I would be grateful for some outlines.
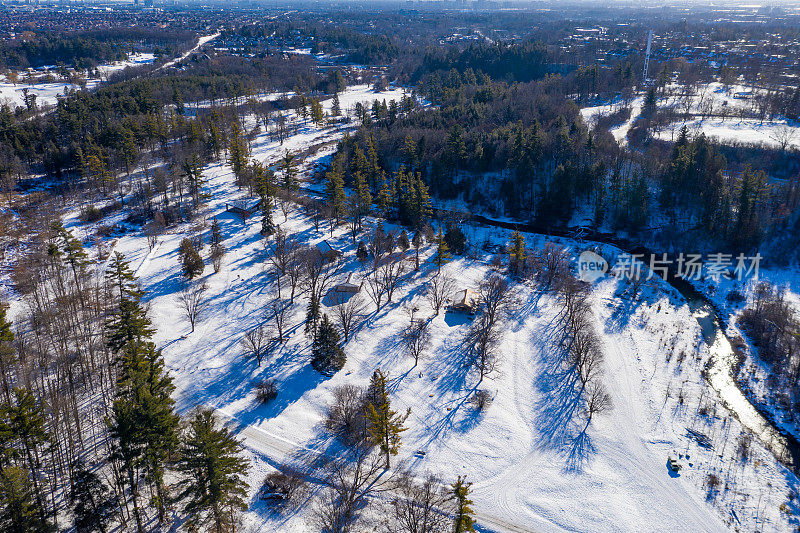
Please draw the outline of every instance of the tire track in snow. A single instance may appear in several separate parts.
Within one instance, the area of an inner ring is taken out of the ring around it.
[[[623,367],[624,371],[605,372],[606,381],[612,381],[608,389],[613,398],[614,406],[612,413],[618,436],[622,438],[621,446],[604,446],[604,454],[618,464],[624,464],[636,474],[627,478],[637,480],[644,486],[659,493],[658,498],[670,509],[680,509],[680,513],[672,513],[671,518],[679,522],[676,526],[682,530],[701,531],[728,531],[715,512],[696,500],[683,485],[680,478],[666,477],[666,458],[664,458],[664,475],[654,473],[651,465],[662,465],[662,459],[648,449],[636,429],[642,426],[638,419],[639,410],[636,405],[648,405],[640,397],[641,390],[630,376],[640,376],[639,368],[630,368],[629,358],[618,340],[607,335],[601,337],[606,357],[606,366],[613,364],[616,368]],[[596,327],[603,327],[602,318],[595,316]],[[716,517],[717,521],[713,524],[709,523],[709,517]]]
[[[258,427],[243,423],[234,415],[209,403],[204,403],[205,407],[210,408],[229,424],[235,426],[237,436],[241,438],[244,445],[252,451],[263,457],[269,463],[280,464],[299,450],[310,452],[319,455],[324,455],[324,452],[295,443],[285,438]],[[476,522],[479,530],[488,532],[503,533],[536,533],[536,531],[528,527],[517,524],[505,518],[498,517],[493,513],[487,512],[478,507],[473,505]],[[310,477],[309,481],[314,481],[314,477]]]

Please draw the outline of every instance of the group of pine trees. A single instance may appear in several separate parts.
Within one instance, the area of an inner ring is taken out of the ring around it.
[[[431,197],[420,173],[411,171],[402,166],[388,176],[381,167],[372,142],[368,139],[366,145],[366,151],[357,144],[354,149],[354,156],[349,166],[345,164],[346,157],[341,153],[335,158],[326,174],[326,206],[333,225],[343,220],[350,220],[354,239],[361,226],[362,219],[373,212],[384,218],[395,220],[419,230],[427,224],[432,215]],[[345,189],[347,184],[353,192],[348,196]]]
[[[703,134],[691,140],[684,127],[673,147],[670,159],[666,165],[660,191],[660,204],[674,225],[687,228],[700,225],[708,235],[713,236],[739,250],[750,250],[759,243],[774,211],[767,176],[763,171],[754,171],[747,167],[737,174],[726,172],[725,158]]]
[[[175,409],[173,380],[165,368],[163,356],[152,340],[154,331],[142,301],[143,295],[124,256],[116,252],[110,259],[103,281],[90,275],[85,252],[69,231],[55,224],[46,251],[39,257],[51,278],[28,280],[25,299],[39,318],[21,316],[14,329],[4,310],[0,314],[0,339],[3,392],[0,409],[0,528],[5,531],[44,532],[68,527],[57,519],[69,515],[79,531],[109,531],[117,524],[144,532],[152,519],[166,525],[177,504],[195,525],[221,532],[234,530],[237,511],[246,507],[244,477],[248,466],[239,456],[239,444],[228,430],[218,428],[210,411],[199,410],[183,424]],[[167,473],[181,481],[175,487],[168,480]],[[54,344],[40,336],[49,330]],[[86,411],[81,405],[86,401],[95,407]],[[61,314],[48,318],[58,308]]]

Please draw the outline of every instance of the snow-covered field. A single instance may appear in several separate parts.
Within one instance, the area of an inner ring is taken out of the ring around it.
[[[731,142],[763,145],[770,147],[800,148],[800,123],[791,122],[779,117],[759,119],[751,116],[758,113],[758,92],[741,85],[724,86],[716,82],[701,85],[688,95],[684,86],[670,84],[658,101],[659,109],[671,108],[681,116],[688,110],[690,117],[685,120],[678,120],[652,133],[656,139],[675,141],[684,125],[692,135],[704,134],[724,143]],[[619,145],[626,146],[628,132],[641,113],[644,97],[640,96],[630,102],[631,111],[630,118],[623,123],[609,129]],[[614,103],[581,108],[581,115],[590,128],[596,124],[599,117],[610,114],[619,109],[622,103],[618,101]]]
[[[689,133],[693,136],[701,133],[722,143],[731,143],[761,144],[771,147],[779,147],[782,136],[788,135],[786,148],[800,148],[800,125],[783,120],[772,122],[749,119],[728,118],[724,119],[715,118],[713,119],[696,119],[683,122],[677,122],[662,130],[656,132],[654,136],[659,139],[673,141],[679,136],[682,127],[686,126]]]
[[[114,73],[129,67],[133,67],[153,63],[155,59],[155,55],[151,53],[136,53],[129,56],[128,60],[117,62],[111,64],[98,66],[97,69],[103,77],[107,77]]]
[[[79,85],[67,82],[37,83],[13,83],[6,81],[0,81],[0,104],[6,104],[13,108],[25,105],[24,96],[24,90],[28,90],[30,94],[36,94],[36,105],[52,105],[56,103],[59,95],[63,95],[66,91],[80,89]],[[101,78],[90,78],[86,80],[86,88],[90,90],[95,88],[112,74],[127,68],[152,63],[156,57],[152,54],[148,53],[139,53],[130,55],[129,60],[99,66],[96,68]]]
[[[797,491],[797,478],[783,467],[755,440],[749,461],[735,458],[742,425],[719,404],[716,394],[700,376],[709,355],[699,327],[684,299],[663,282],[650,286],[634,301],[620,293],[625,282],[609,276],[596,284],[591,298],[595,329],[601,339],[605,358],[604,380],[614,402],[614,410],[593,419],[586,442],[575,452],[575,419],[564,418],[547,376],[554,350],[553,325],[560,306],[556,298],[529,284],[515,284],[513,311],[507,320],[499,369],[482,382],[462,365],[461,342],[469,323],[467,317],[443,313],[431,319],[432,346],[417,366],[402,350],[399,335],[409,319],[408,310],[417,306],[417,317],[434,315],[423,295],[423,285],[435,270],[425,248],[421,272],[410,271],[390,304],[377,313],[367,297],[368,320],[345,346],[348,358],[345,367],[329,379],[311,369],[309,340],[301,330],[307,296],[299,294],[290,325],[291,338],[259,366],[244,354],[241,342],[245,331],[260,322],[274,289],[257,215],[244,224],[224,209],[242,196],[226,163],[214,163],[205,168],[209,201],[202,225],[183,225],[160,237],[152,251],[141,232],[120,237],[114,248],[130,260],[145,290],[159,345],[175,378],[181,407],[212,406],[238,429],[252,463],[249,479],[253,501],[245,517],[247,531],[314,532],[309,505],[281,514],[275,514],[255,497],[264,475],[302,448],[319,449],[326,439],[321,423],[335,387],[344,384],[365,385],[376,367],[388,372],[394,409],[412,408],[398,459],[419,474],[430,471],[451,483],[459,474],[471,481],[479,526],[495,531],[785,531],[793,527],[779,506],[785,502],[797,516],[797,501],[788,501],[789,490]],[[176,254],[181,238],[198,233],[207,237],[212,216],[218,219],[228,251],[219,274],[207,266],[200,282],[207,283],[209,307],[192,334],[176,298],[184,283]],[[343,281],[351,271],[358,280],[364,273],[345,228],[315,230],[312,222],[292,206],[286,219],[278,209],[273,216],[284,231],[312,245],[324,239],[344,252],[345,265],[337,281]],[[253,141],[253,158],[272,163],[288,150],[303,150],[337,139],[343,128],[320,130],[307,124],[282,145],[262,134]],[[459,288],[474,288],[490,270],[488,255],[477,252],[475,259],[457,258],[443,268],[458,280]],[[377,94],[361,85],[341,94],[342,108],[373,99],[398,99],[401,91]],[[269,377],[278,380],[279,396],[265,407],[256,402],[253,381]],[[468,227],[464,231],[473,243],[508,241],[508,232]],[[490,390],[494,400],[483,414],[467,402],[477,388]],[[669,456],[679,457],[684,467],[678,476],[666,467]],[[719,477],[722,485],[714,492],[705,486],[710,473]],[[543,236],[526,235],[528,247],[543,246]],[[710,449],[698,444],[697,434],[706,436]],[[561,240],[574,253],[581,249],[577,244]]]

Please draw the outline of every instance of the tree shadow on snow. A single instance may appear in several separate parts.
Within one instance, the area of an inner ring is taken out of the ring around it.
[[[594,451],[590,436],[587,433],[588,426],[582,417],[584,402],[581,393],[577,372],[571,368],[563,369],[564,350],[560,345],[560,339],[553,339],[553,330],[548,323],[534,333],[534,345],[538,345],[540,371],[534,384],[539,393],[539,398],[536,403],[538,438],[538,444],[541,449],[553,451],[565,457],[565,471],[580,472]]]
[[[438,401],[436,406],[441,416],[432,416],[425,421],[427,438],[425,444],[428,445],[443,437],[451,430],[465,432],[477,425],[481,417],[479,412],[471,407],[470,400],[477,390],[479,383],[467,387],[467,379],[471,368],[468,363],[466,341],[465,335],[456,335],[447,339],[439,351],[439,356],[428,364],[428,374],[435,383],[434,397],[444,399]]]

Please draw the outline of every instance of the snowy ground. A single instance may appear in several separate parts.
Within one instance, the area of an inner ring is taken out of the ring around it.
[[[640,117],[643,101],[643,97],[639,97],[631,100],[631,112],[629,118],[623,123],[613,127],[609,130],[612,134],[617,142],[622,146],[627,146],[627,135],[634,122]],[[583,108],[580,110],[583,119],[591,129],[596,124],[599,117],[604,115],[608,115],[619,109],[620,103],[609,104]]]
[[[422,285],[435,268],[426,260],[420,273],[410,273],[391,304],[377,313],[367,297],[369,319],[345,347],[348,357],[345,368],[329,379],[311,369],[309,342],[301,329],[307,297],[300,295],[291,322],[292,338],[260,366],[245,356],[240,343],[245,330],[257,324],[274,289],[256,215],[245,225],[223,209],[241,196],[228,165],[216,162],[205,169],[210,199],[203,224],[174,228],[150,251],[141,232],[121,237],[114,246],[132,263],[146,292],[159,344],[177,384],[181,408],[202,404],[217,407],[224,419],[234,422],[253,462],[249,479],[254,500],[246,516],[247,530],[312,531],[309,506],[276,516],[254,497],[266,472],[301,448],[317,449],[325,439],[320,427],[334,387],[345,383],[364,385],[378,366],[389,373],[394,408],[413,409],[398,457],[419,474],[429,471],[451,480],[460,473],[473,483],[473,497],[479,521],[486,529],[500,531],[784,531],[792,527],[778,507],[785,502],[797,516],[797,502],[788,502],[788,491],[798,491],[797,480],[756,441],[749,461],[734,459],[742,425],[727,413],[700,374],[709,355],[699,326],[682,297],[666,284],[654,284],[635,301],[620,295],[621,282],[610,276],[596,284],[591,302],[606,361],[604,379],[614,401],[615,410],[592,421],[587,447],[570,459],[570,430],[576,421],[559,418],[559,406],[546,377],[553,354],[552,326],[559,307],[555,298],[528,285],[516,286],[514,311],[508,319],[499,371],[482,383],[465,370],[459,356],[467,318],[443,313],[431,319],[432,347],[417,367],[402,351],[398,335],[408,320],[407,309],[418,306],[417,317],[433,315],[422,295]],[[209,232],[208,223],[216,215],[229,251],[219,274],[207,266],[201,281],[207,283],[210,306],[193,333],[179,309],[177,294],[184,285],[177,258],[177,245],[184,236]],[[346,265],[339,278],[364,275],[345,228],[316,231],[310,221],[292,207],[286,220],[278,209],[274,219],[286,231],[311,244],[326,239],[345,253]],[[307,123],[282,145],[262,135],[253,142],[253,157],[272,163],[288,149],[303,150],[337,139],[343,129],[319,130]],[[458,258],[444,268],[459,281],[459,288],[474,287],[490,270],[487,255],[477,252],[476,259]],[[278,380],[280,393],[268,406],[257,405],[252,383],[267,376]],[[399,98],[397,94],[373,94],[368,87],[355,87],[341,95],[343,108],[363,100]],[[467,238],[476,243],[508,241],[508,232],[466,227]],[[491,391],[494,401],[483,415],[466,401],[478,387]],[[685,469],[674,478],[666,466],[668,456],[679,457]],[[723,481],[718,491],[709,493],[705,484],[711,472]],[[707,436],[712,448],[701,447],[689,431]],[[527,235],[528,247],[542,246],[545,238]],[[562,240],[575,253],[578,245]],[[424,449],[424,459],[413,454]]]
[[[197,44],[192,48],[180,56],[163,64],[159,69],[163,69],[168,68],[182,61],[198,50],[207,43],[217,38],[221,34],[218,32],[210,35],[202,36],[198,39]]]
[[[772,122],[753,119],[743,119],[731,118],[723,119],[715,118],[713,119],[696,119],[684,122],[677,122],[656,133],[655,138],[672,141],[677,139],[682,127],[686,126],[689,132],[693,136],[703,133],[708,137],[715,139],[722,143],[737,142],[735,143],[759,144],[771,147],[780,147],[778,139],[787,131],[791,131],[787,148],[800,148],[800,125],[782,120]]]
[[[98,66],[97,69],[101,74],[105,78],[116,72],[123,70],[129,67],[133,67],[153,63],[155,59],[155,55],[151,53],[136,53],[130,55],[129,60],[117,62],[111,64]]]
[[[28,89],[29,93],[37,96],[36,103],[40,106],[55,104],[59,95],[63,95],[69,90],[78,90],[80,86],[69,82],[33,83],[13,83],[6,81],[0,81],[0,104],[8,104],[11,108],[24,106],[24,90]],[[90,90],[95,88],[112,74],[127,68],[152,63],[156,57],[148,52],[139,54],[132,54],[128,60],[99,66],[97,68],[101,78],[91,78],[86,80],[86,88]]]
[[[787,148],[800,148],[800,123],[787,121],[777,116],[773,120],[749,118],[758,113],[758,90],[739,85],[725,87],[717,82],[701,85],[689,94],[683,86],[673,84],[668,86],[663,97],[659,98],[658,105],[660,109],[671,108],[681,115],[688,109],[691,118],[674,122],[655,131],[654,138],[671,141],[676,139],[682,127],[686,126],[691,134],[696,135],[702,133],[721,142],[760,144],[771,147],[781,146],[785,142]],[[622,124],[612,127],[610,131],[621,146],[627,145],[627,133],[641,112],[644,98],[640,96],[632,100],[630,118]],[[613,103],[582,108],[581,114],[585,122],[592,128],[600,116],[611,114],[620,108],[621,102],[617,101]]]

